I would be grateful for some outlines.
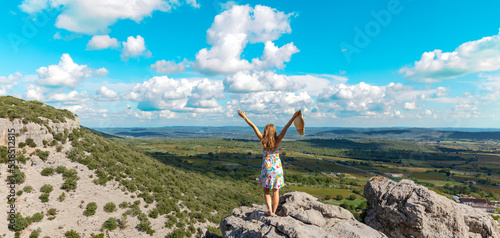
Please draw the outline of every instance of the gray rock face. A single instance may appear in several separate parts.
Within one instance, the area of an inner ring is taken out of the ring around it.
[[[500,237],[496,222],[489,215],[484,212],[463,204],[459,204],[420,185],[415,184],[410,180],[403,180],[399,182],[395,182],[385,177],[372,177],[365,187],[364,194],[368,201],[367,215],[364,220],[366,224],[384,233],[389,237],[410,237],[414,238],[433,237],[440,237],[444,238],[453,237],[457,238],[488,237]]]
[[[53,136],[47,129],[44,125],[31,122],[27,124],[22,123],[21,119],[15,119],[11,121],[7,118],[0,118],[0,138],[1,146],[7,146],[8,142],[9,142],[8,137],[9,129],[14,128],[16,133],[20,133],[15,137],[16,143],[16,147],[19,142],[25,142],[26,139],[29,138],[33,139],[37,146],[43,146],[43,139],[49,142],[53,140]],[[53,123],[50,119],[47,124],[51,129],[54,133],[63,132],[65,128],[70,132],[75,128],[80,128],[80,120],[77,116],[74,120],[66,119],[66,122],[62,123]],[[41,117],[40,117],[42,119],[46,119]]]
[[[275,216],[265,216],[264,213],[268,209],[264,206],[253,205],[252,207],[241,207],[233,210],[233,215],[226,217],[221,221],[220,228],[224,237],[290,237],[305,238],[309,237],[314,238],[328,237],[335,238],[339,237],[360,238],[382,238],[387,236],[356,220],[350,212],[337,206],[323,204],[311,195],[301,192],[292,192],[283,195],[280,199],[280,204]]]

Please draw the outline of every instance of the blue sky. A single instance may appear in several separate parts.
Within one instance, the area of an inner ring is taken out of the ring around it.
[[[362,1],[261,1],[139,0],[136,5],[124,0],[26,0],[5,2],[0,10],[0,55],[0,95],[11,95],[28,100],[38,100],[58,108],[65,108],[79,115],[82,125],[93,127],[124,127],[194,125],[219,126],[245,124],[236,114],[238,109],[245,110],[249,118],[260,126],[268,123],[285,124],[295,110],[302,109],[307,126],[372,127],[477,127],[498,128],[500,120],[500,17],[497,13],[500,3],[489,1],[479,5],[468,1],[414,1],[408,0]]]

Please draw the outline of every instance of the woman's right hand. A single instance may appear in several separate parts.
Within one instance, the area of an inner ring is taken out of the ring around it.
[[[244,111],[240,110],[238,110],[238,115],[243,118],[247,117],[246,116]]]

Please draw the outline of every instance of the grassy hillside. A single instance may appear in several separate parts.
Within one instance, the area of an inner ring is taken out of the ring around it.
[[[153,208],[146,214],[142,213],[137,204],[129,206],[126,213],[141,223],[135,228],[154,236],[191,237],[196,231],[194,224],[204,223],[218,226],[222,218],[230,214],[233,208],[254,203],[262,203],[261,191],[255,182],[241,181],[228,178],[211,178],[199,172],[191,172],[168,165],[132,148],[126,140],[114,138],[106,138],[82,127],[63,133],[68,139],[63,142],[47,143],[42,150],[58,146],[62,143],[69,148],[66,153],[67,159],[85,165],[91,170],[95,171],[94,182],[96,186],[104,185],[113,180],[118,182],[122,190],[137,194],[146,202],[145,207]],[[76,116],[67,110],[59,110],[36,101],[26,101],[8,96],[0,98],[0,117],[12,119],[19,118],[25,122],[45,123],[38,116],[46,117],[56,122],[64,122],[66,117],[72,119]],[[149,221],[163,216],[167,218],[165,227],[172,229],[174,233],[166,234],[155,234]],[[20,166],[29,166],[31,159],[25,150],[19,150],[17,159]],[[0,152],[1,157],[6,156],[6,147],[1,147]],[[79,182],[75,180],[75,187]]]
[[[33,122],[42,124],[44,122],[38,117],[43,117],[47,118],[51,120],[55,123],[62,122],[66,122],[66,118],[71,119],[75,119],[76,115],[69,111],[65,109],[61,110],[45,104],[35,100],[31,101],[26,101],[22,99],[16,98],[12,96],[0,96],[0,118],[9,118],[11,121],[17,118],[22,119],[23,123],[26,124],[29,122]]]

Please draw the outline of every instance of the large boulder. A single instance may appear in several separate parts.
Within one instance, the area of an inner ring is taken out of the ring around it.
[[[268,209],[264,206],[254,205],[251,207],[244,206],[233,210],[233,215],[226,217],[221,221],[220,228],[224,237],[282,237],[319,238],[323,237],[340,238],[348,237],[353,238],[379,238],[388,237],[383,234],[362,223],[358,222],[350,212],[337,206],[324,204],[320,202],[314,197],[306,193],[300,192],[291,192],[283,195],[280,199],[280,204],[276,213],[278,215],[270,216],[265,216],[264,213]]]
[[[427,237],[451,237],[460,238],[491,237],[495,238],[500,236],[496,221],[495,221],[486,213],[466,205],[457,203],[422,186],[416,184],[410,180],[403,180],[396,182],[384,177],[374,177],[365,185],[364,194],[368,201],[367,215],[364,222],[375,229],[384,233],[389,237],[410,237],[414,238]]]

